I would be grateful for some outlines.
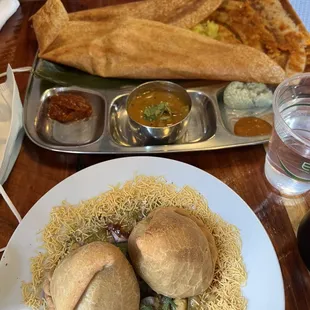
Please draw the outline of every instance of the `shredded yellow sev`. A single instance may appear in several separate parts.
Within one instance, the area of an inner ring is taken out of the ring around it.
[[[54,207],[51,212],[49,224],[45,227],[42,233],[43,245],[42,252],[32,259],[31,264],[32,282],[22,284],[24,303],[33,309],[46,308],[42,292],[42,287],[44,279],[47,273],[55,268],[66,255],[79,246],[96,240],[111,241],[111,236],[106,226],[112,223],[121,224],[122,228],[130,232],[136,224],[138,220],[156,208],[163,207],[179,207],[188,210],[194,215],[205,223],[214,237],[218,251],[218,259],[214,279],[210,287],[202,294],[190,301],[194,309],[205,310],[242,310],[247,308],[247,301],[242,295],[241,287],[245,284],[247,276],[241,254],[241,241],[238,229],[234,226],[224,221],[221,217],[210,210],[205,198],[195,190],[188,186],[179,189],[174,184],[170,184],[162,177],[138,176],[122,185],[114,186],[109,190],[96,197],[81,202],[77,205],[71,205],[65,202],[60,206]]]

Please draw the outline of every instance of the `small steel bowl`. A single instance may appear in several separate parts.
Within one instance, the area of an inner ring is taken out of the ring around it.
[[[186,130],[189,120],[192,104],[191,98],[185,89],[179,85],[172,82],[166,81],[153,81],[142,84],[134,89],[127,98],[126,107],[127,112],[130,125],[136,137],[145,142],[160,143],[173,143],[182,137]],[[148,91],[154,91],[159,90],[168,92],[173,93],[189,106],[189,112],[182,120],[175,124],[169,126],[161,127],[153,127],[144,125],[136,121],[131,118],[128,112],[128,107],[131,102],[135,97]]]

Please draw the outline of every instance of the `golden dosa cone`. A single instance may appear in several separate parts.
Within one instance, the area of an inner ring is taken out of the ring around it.
[[[193,27],[205,19],[220,6],[223,0],[147,0],[145,1],[141,1],[95,9],[76,12],[69,14],[70,20],[101,21],[112,15],[124,17],[131,17],[141,19],[145,19],[157,21],[185,28],[191,28]]]
[[[103,21],[98,22],[88,21],[66,21],[67,14],[63,8],[59,8],[59,13],[51,14],[42,9],[35,14],[32,19],[39,44],[41,58],[77,68],[90,73],[104,77],[111,77],[157,79],[200,79],[249,81],[276,84],[282,81],[286,77],[283,69],[263,53],[252,48],[242,45],[233,45],[216,41],[210,38],[202,36],[186,29],[148,20],[110,16]],[[62,2],[56,0],[49,0],[46,5],[57,2],[60,7]],[[51,42],[46,42],[48,37]],[[44,45],[42,43],[45,36]]]

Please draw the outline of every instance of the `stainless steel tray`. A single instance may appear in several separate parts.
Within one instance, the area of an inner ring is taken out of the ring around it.
[[[115,88],[89,88],[72,86],[66,87],[48,81],[39,77],[32,73],[29,80],[24,106],[24,127],[29,138],[36,144],[44,148],[55,151],[74,153],[147,153],[180,152],[204,150],[211,150],[258,144],[268,141],[269,136],[247,137],[240,137],[233,134],[227,125],[223,111],[223,104],[221,100],[221,94],[227,83],[212,84],[203,86],[187,88],[193,103],[188,129],[183,138],[173,144],[164,145],[160,144],[149,144],[133,134],[129,126],[125,105],[127,95],[134,88],[133,84]],[[47,118],[46,99],[53,94],[66,91],[82,93],[93,106],[93,115],[90,119],[67,124],[62,124]],[[34,65],[34,71],[37,64],[37,60]]]

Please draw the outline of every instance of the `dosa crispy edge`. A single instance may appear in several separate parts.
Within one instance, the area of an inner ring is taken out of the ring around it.
[[[145,19],[157,21],[185,28],[191,28],[206,18],[220,6],[223,0],[148,0],[142,1],[118,5],[104,7],[104,8],[80,11],[69,14],[70,20],[97,21],[101,21],[112,15],[115,15],[125,17],[131,17],[141,19]]]
[[[249,81],[276,84],[282,81],[286,77],[283,69],[263,53],[252,48],[241,44],[234,45],[220,42],[185,29],[149,20],[112,16],[107,16],[105,20],[100,22],[86,21],[69,21],[68,15],[59,0],[48,0],[45,6],[32,17],[34,28],[38,39],[40,51],[39,56],[44,59],[71,66],[102,77],[116,77],[158,79],[200,79]]]

